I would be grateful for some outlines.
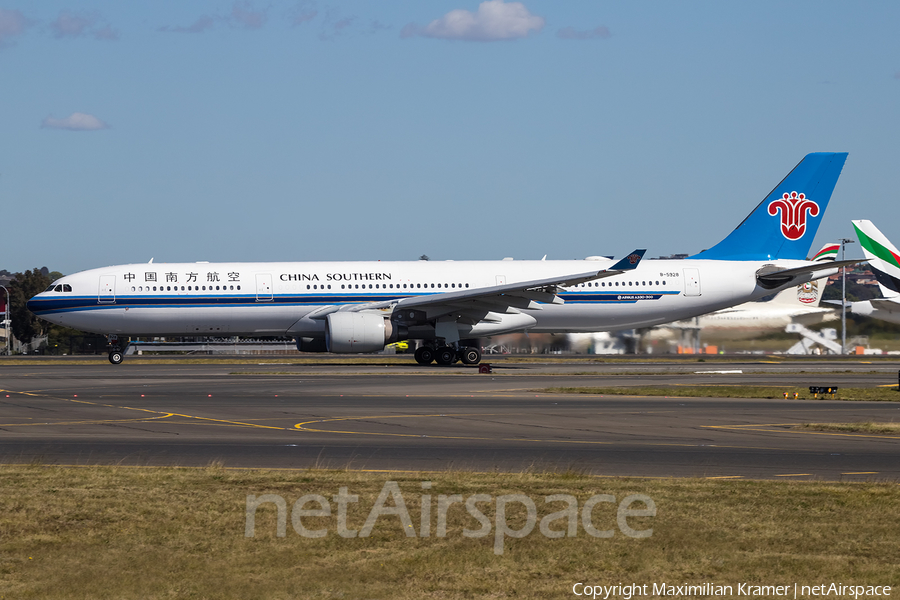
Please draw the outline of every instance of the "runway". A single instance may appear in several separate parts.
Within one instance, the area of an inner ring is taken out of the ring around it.
[[[558,470],[573,469],[603,476],[680,477],[853,480],[900,480],[900,436],[800,432],[789,427],[805,422],[900,421],[900,403],[848,402],[825,400],[697,399],[631,396],[575,396],[535,391],[552,386],[627,386],[653,384],[837,385],[851,387],[897,384],[897,364],[824,361],[709,364],[689,362],[614,364],[497,362],[494,375],[461,366],[443,369],[391,363],[360,365],[334,360],[298,365],[287,359],[265,359],[256,364],[124,363],[69,364],[66,360],[0,363],[0,463],[101,464],[202,466],[217,462],[229,467],[298,469],[308,467],[428,471],[450,469],[483,471]]]

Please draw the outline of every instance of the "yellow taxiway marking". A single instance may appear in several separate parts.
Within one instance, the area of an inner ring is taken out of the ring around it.
[[[514,415],[518,413],[442,413],[440,414],[393,415],[342,417],[316,420],[298,423],[293,427],[298,430],[313,433],[322,433],[395,437],[405,437],[468,440],[487,440],[540,443],[578,444],[583,445],[627,445],[632,442],[625,440],[606,441],[600,440],[583,440],[558,438],[554,439],[544,439],[521,437],[499,437],[455,436],[432,434],[384,432],[371,432],[347,430],[318,429],[306,426],[311,424],[341,421],[352,421],[366,419],[382,419],[424,417],[446,417]],[[781,450],[781,448],[752,446],[736,446],[720,444],[678,443],[648,443],[653,446],[688,448],[707,447],[705,448],[771,450]]]
[[[43,422],[21,423],[12,423],[0,424],[0,427],[20,427],[35,426],[58,425],[76,425],[95,424],[118,423],[132,423],[163,419],[173,416],[173,413],[166,413],[154,417],[150,417],[127,419],[90,420],[75,421]]]
[[[171,417],[180,417],[195,420],[228,425],[256,428],[284,430],[289,431],[293,429],[287,427],[278,427],[253,423],[223,419],[215,419],[206,417],[161,411],[149,409],[115,405],[89,401],[75,398],[66,398],[53,396],[31,392],[9,392],[22,395],[68,402],[125,410],[144,412],[161,416],[141,419],[134,419],[130,421],[146,421]],[[9,391],[7,390],[0,390],[0,393]]]
[[[879,472],[845,472],[840,474],[845,475],[855,475],[872,474],[876,474]]]
[[[773,476],[778,477],[793,477],[806,476],[810,476],[813,474],[806,473],[802,473],[800,474],[777,474]]]
[[[745,477],[743,476],[737,475],[734,475],[730,476],[713,476],[705,477],[705,479],[739,479]]]

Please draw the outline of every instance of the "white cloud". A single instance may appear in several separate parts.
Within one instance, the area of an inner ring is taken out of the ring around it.
[[[56,20],[49,24],[55,37],[59,39],[68,38],[77,38],[86,35],[91,35],[98,40],[113,41],[118,39],[118,33],[107,24],[102,24],[103,20],[97,12],[74,13],[62,10]]]
[[[526,37],[533,32],[538,32],[544,27],[545,19],[531,14],[521,2],[506,3],[502,0],[486,0],[480,4],[476,13],[461,9],[453,10],[439,19],[433,21],[423,28],[410,24],[404,27],[400,37],[409,37],[416,35],[433,38],[474,41],[495,41],[516,39]]]
[[[242,26],[247,29],[260,29],[266,20],[265,10],[255,10],[249,2],[235,2],[232,8],[231,17],[232,21],[235,25]]]
[[[61,119],[56,119],[51,116],[46,118],[42,121],[42,128],[70,130],[73,131],[86,131],[108,129],[108,125],[93,115],[75,112],[68,117]]]
[[[209,15],[201,15],[194,23],[187,27],[179,26],[164,26],[159,28],[158,31],[180,33],[201,33],[211,28],[215,25],[217,18]]]
[[[601,25],[592,30],[581,31],[577,30],[570,26],[558,30],[557,35],[560,39],[575,40],[604,39],[611,37],[611,33],[607,27]]]
[[[1,47],[17,36],[24,32],[29,23],[22,13],[17,10],[12,10],[0,9],[0,47]]]
[[[267,9],[255,9],[251,2],[244,0],[234,1],[229,14],[203,14],[189,26],[173,26],[169,25],[161,26],[157,30],[161,32],[186,33],[203,33],[216,27],[220,24],[250,30],[262,29],[267,19]]]

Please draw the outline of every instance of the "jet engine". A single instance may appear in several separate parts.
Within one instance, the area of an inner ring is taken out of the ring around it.
[[[356,312],[336,312],[327,315],[326,320],[325,344],[328,351],[334,353],[360,353],[375,352],[383,350],[385,345],[399,339],[400,328],[395,328],[390,321],[379,314]]]

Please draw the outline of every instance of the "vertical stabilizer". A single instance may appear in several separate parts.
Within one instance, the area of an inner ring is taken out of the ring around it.
[[[716,245],[691,257],[698,259],[737,260],[768,260],[777,258],[802,260],[806,258],[846,159],[848,153],[811,153],[806,156],[766,197],[741,223],[730,235]]]
[[[870,220],[854,220],[852,223],[857,233],[858,239],[866,257],[869,261],[869,265],[878,282],[883,296],[887,298],[900,295],[900,253],[897,249],[874,225]]]

